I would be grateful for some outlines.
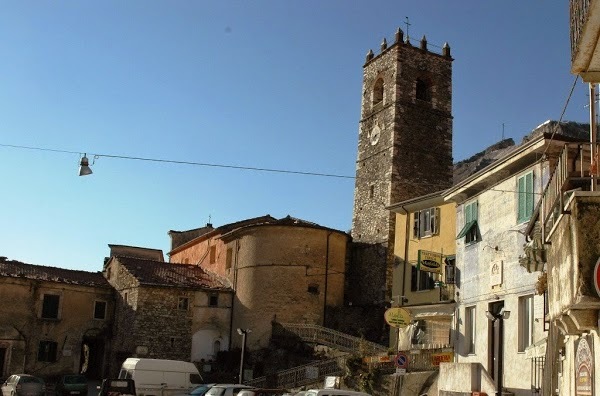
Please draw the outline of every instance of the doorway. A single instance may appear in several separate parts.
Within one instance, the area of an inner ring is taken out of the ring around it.
[[[84,335],[82,342],[80,365],[80,373],[85,374],[90,379],[102,379],[105,375],[104,354],[105,356],[105,339],[100,337],[85,337]]]
[[[7,376],[6,373],[6,360],[7,348],[1,346],[0,351],[0,378],[3,378]]]
[[[503,364],[503,323],[502,310],[504,307],[504,301],[497,301],[489,304],[488,312],[485,313],[488,318],[488,370],[496,385],[496,389],[498,389],[502,386]]]

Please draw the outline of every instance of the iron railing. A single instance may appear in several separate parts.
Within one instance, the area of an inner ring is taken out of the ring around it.
[[[260,387],[273,387],[287,389],[297,388],[303,386],[317,383],[324,380],[326,376],[338,376],[344,373],[346,360],[349,354],[345,354],[332,359],[314,362],[275,373],[271,376],[259,377],[245,382],[245,384]]]
[[[375,343],[331,329],[317,325],[309,324],[300,324],[280,323],[284,329],[297,335],[305,342],[317,343],[348,352],[356,352],[360,351],[369,354],[387,353],[389,347]]]
[[[541,220],[543,227],[544,242],[548,242],[549,235],[561,214],[563,213],[565,202],[568,198],[569,191],[578,189],[585,190],[589,190],[593,179],[598,180],[599,175],[597,158],[591,158],[591,143],[567,143],[563,148],[555,168],[547,185],[542,194]],[[595,153],[598,153],[599,144],[595,144]]]
[[[570,0],[570,30],[571,52],[571,57],[573,60],[576,55],[579,43],[583,30],[585,24],[587,20],[590,0]]]

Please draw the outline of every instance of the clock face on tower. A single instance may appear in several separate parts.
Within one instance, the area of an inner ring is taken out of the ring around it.
[[[369,136],[370,141],[371,145],[375,145],[378,143],[380,136],[381,131],[378,125],[376,125],[372,130]]]

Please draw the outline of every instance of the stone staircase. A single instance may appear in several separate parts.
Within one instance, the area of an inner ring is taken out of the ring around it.
[[[346,360],[352,352],[359,352],[370,355],[376,355],[387,354],[388,347],[378,344],[334,330],[321,326],[309,324],[301,324],[279,323],[278,331],[285,332],[295,336],[307,343],[327,346],[338,351],[337,356],[326,360],[318,360],[314,362],[275,373],[267,377],[260,377],[245,382],[245,384],[260,387],[272,387],[288,389],[292,389],[313,384],[317,387],[321,387],[326,376],[340,376],[344,371]]]

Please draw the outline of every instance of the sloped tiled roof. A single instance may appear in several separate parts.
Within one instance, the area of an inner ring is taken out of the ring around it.
[[[215,235],[224,234],[236,229],[250,225],[266,223],[276,221],[275,218],[267,214],[267,215],[247,219],[223,225],[216,228],[208,227],[192,230],[194,233],[198,233],[206,228],[206,231],[190,239],[189,236],[182,236],[189,232],[185,231],[169,231],[169,235],[171,235],[172,241],[172,250],[168,254],[170,255],[184,247],[192,245],[211,236]]]
[[[130,274],[136,278],[141,285],[171,287],[226,290],[231,290],[231,284],[227,279],[216,274],[207,271],[198,266],[185,264],[175,264],[137,258],[120,256],[112,258],[117,260]]]
[[[0,257],[0,276],[5,277],[20,278],[45,281],[63,283],[67,284],[110,288],[109,284],[101,272],[91,272],[53,267],[29,264]]]
[[[337,232],[341,234],[348,234],[344,232],[336,229],[325,227],[313,222],[311,222],[297,218],[296,218],[289,215],[285,217],[280,219],[275,219],[271,221],[266,221],[262,223],[256,223],[250,224],[232,229],[229,233],[223,234],[222,238],[230,238],[237,235],[238,231],[242,231],[253,227],[260,226],[280,226],[301,227],[305,227]]]

